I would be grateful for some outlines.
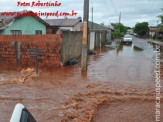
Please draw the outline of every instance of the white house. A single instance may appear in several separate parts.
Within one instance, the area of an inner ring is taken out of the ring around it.
[[[156,26],[150,26],[149,29],[149,36],[152,37],[159,35],[158,34],[158,27]]]

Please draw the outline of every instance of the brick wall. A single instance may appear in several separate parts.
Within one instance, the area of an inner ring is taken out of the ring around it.
[[[43,50],[43,56],[38,56],[38,63],[39,67],[45,67],[43,66],[50,67],[56,67],[61,66],[61,52],[62,38],[61,36],[62,32],[58,33],[60,34],[37,35],[0,35],[0,62],[1,66],[7,65],[8,66],[20,66],[24,67],[35,66],[35,58],[28,55],[27,49],[39,48],[42,48]]]

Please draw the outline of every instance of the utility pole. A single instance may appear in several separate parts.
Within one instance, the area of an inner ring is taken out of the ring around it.
[[[156,37],[159,38],[159,34],[157,33],[156,32]],[[158,26],[159,20],[157,20],[157,28],[158,30]]]
[[[120,11],[119,20],[119,30],[120,32],[120,28],[121,18],[121,13]]]
[[[120,11],[119,20],[119,25],[121,22],[121,13]]]
[[[88,46],[87,48],[88,38],[88,25],[89,11],[89,0],[84,0],[84,12],[83,27],[83,37],[82,48],[82,52],[81,67],[81,71],[83,72],[87,71],[87,60],[88,56],[87,51]]]
[[[158,28],[158,24],[159,20],[157,20],[157,26]]]
[[[92,7],[92,31],[93,29],[93,5]]]

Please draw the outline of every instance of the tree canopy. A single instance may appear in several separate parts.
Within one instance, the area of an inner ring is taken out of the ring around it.
[[[149,26],[148,22],[143,22],[141,23],[137,23],[134,28],[134,32],[140,35],[141,36],[145,36],[148,31],[148,24]]]
[[[163,24],[163,16],[160,16],[162,24]]]
[[[111,33],[113,34],[115,38],[120,38],[124,36],[124,35],[127,31],[128,27],[123,25],[124,24],[118,23],[111,23],[112,27],[113,25],[115,29],[115,32]]]
[[[161,26],[159,28],[159,32],[163,33],[163,18],[163,14],[159,16],[161,20]],[[163,40],[163,34],[162,35],[162,42]],[[163,8],[162,9],[163,11]]]
[[[158,29],[161,31],[163,31],[163,15],[159,15],[161,16],[157,16],[161,19],[161,26],[162,24],[161,28]],[[162,9],[163,11],[163,8]]]

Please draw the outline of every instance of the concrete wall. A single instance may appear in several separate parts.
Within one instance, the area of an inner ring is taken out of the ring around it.
[[[62,37],[63,39],[61,54],[61,61],[63,65],[65,65],[67,61],[73,58],[77,58],[81,56],[82,48],[82,41],[83,33],[81,32],[76,31],[76,32],[67,31],[63,31]]]
[[[42,34],[46,34],[46,27],[45,25],[41,23],[33,17],[31,16],[23,16],[19,18],[18,18],[14,21],[12,25],[5,29],[1,34],[4,35],[11,35],[11,30],[22,30],[22,35],[30,35],[35,34],[35,31],[38,30],[42,30]]]
[[[90,38],[89,49],[93,50],[95,48],[101,47],[100,46],[102,43],[108,41],[106,39],[107,33],[104,31],[91,31],[90,34]]]
[[[77,58],[81,56],[82,48],[82,44],[83,32],[79,31],[71,32],[73,31],[60,31],[59,34],[36,35],[0,35],[0,64],[7,64],[8,66],[12,65],[23,66],[29,67],[27,66],[34,66],[35,61],[34,57],[30,57],[27,52],[28,49],[35,48],[42,48],[44,53],[44,55],[38,57],[39,62],[39,66],[52,67],[58,66],[65,65],[67,61],[73,58]],[[103,34],[100,32],[95,32],[93,33],[94,34],[89,36],[89,41],[90,39],[94,35],[95,37],[92,38],[96,39],[92,42],[89,42],[89,44],[88,48],[94,46],[95,48],[100,46],[100,34],[101,36],[101,40],[105,41],[105,37],[103,40]]]
[[[111,40],[111,29],[102,25],[96,24],[98,23],[93,23],[93,29],[92,26],[92,22],[89,21],[88,23],[88,27],[90,31],[90,42],[88,44],[88,48],[92,50],[95,48],[101,47],[100,46],[100,44],[105,44],[102,42],[106,42],[107,40]],[[81,31],[83,31],[83,27],[81,27]],[[107,35],[108,33],[108,37],[107,39]]]
[[[89,49],[92,50],[95,48],[95,35],[96,33],[94,32],[90,32],[90,45]]]
[[[100,47],[100,33],[98,32],[96,32],[95,37],[96,35],[95,40],[95,48]]]
[[[106,40],[107,33],[104,31],[105,32],[100,32],[101,34],[101,42],[105,42]]]
[[[107,41],[111,41],[111,29],[108,29],[108,33],[106,39],[107,37]]]

